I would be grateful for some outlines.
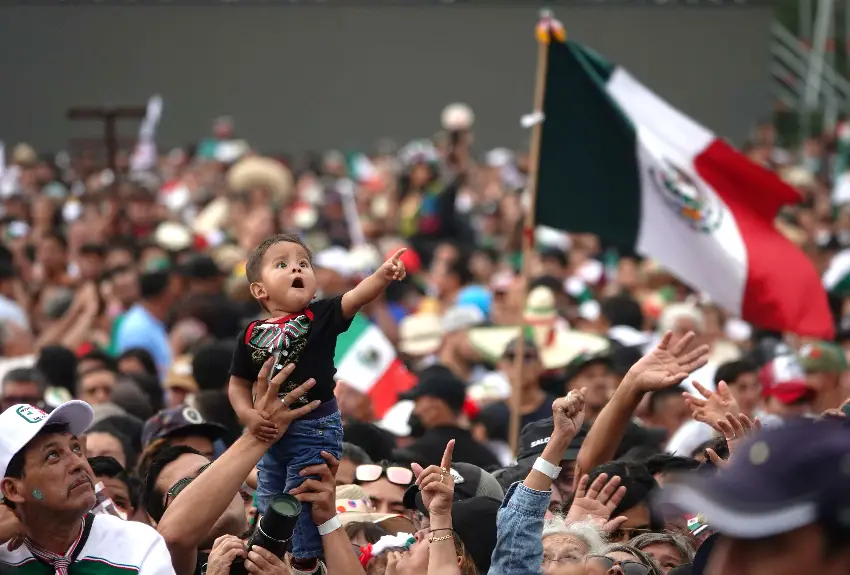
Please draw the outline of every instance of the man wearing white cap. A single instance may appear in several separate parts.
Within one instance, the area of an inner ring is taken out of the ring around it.
[[[96,503],[93,476],[81,437],[92,421],[93,411],[87,403],[75,400],[60,405],[49,415],[36,407],[24,404],[14,405],[0,414],[0,487],[4,500],[0,510],[0,573],[15,572],[39,575],[72,575],[88,573],[125,575],[128,569],[144,575],[166,575],[174,573],[165,541],[153,528],[140,523],[128,522],[111,515],[89,513]]]

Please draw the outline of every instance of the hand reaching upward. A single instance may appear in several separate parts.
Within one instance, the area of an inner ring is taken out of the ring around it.
[[[691,373],[707,363],[709,349],[707,345],[701,345],[691,350],[696,336],[693,332],[689,332],[676,342],[671,344],[672,332],[667,331],[654,349],[645,355],[631,367],[627,376],[632,378],[639,391],[646,393],[679,384]]]

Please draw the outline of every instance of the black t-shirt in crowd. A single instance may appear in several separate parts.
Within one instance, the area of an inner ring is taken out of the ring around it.
[[[337,337],[350,326],[351,320],[344,317],[341,306],[342,296],[314,301],[302,312],[284,317],[253,322],[240,334],[231,364],[230,374],[254,383],[264,363],[275,350],[282,351],[275,372],[289,363],[297,363],[296,368],[288,381],[281,386],[281,395],[288,393],[310,378],[316,379],[316,385],[295,404],[304,405],[315,400],[325,402],[333,399],[335,367],[334,360]]]

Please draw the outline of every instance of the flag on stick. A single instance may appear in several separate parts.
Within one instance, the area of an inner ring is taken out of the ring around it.
[[[834,326],[820,277],[806,255],[775,228],[774,221],[780,207],[800,201],[798,194],[773,173],[753,163],[701,125],[666,103],[623,69],[608,62],[589,49],[574,42],[550,42],[548,55],[536,203],[536,223],[574,232],[595,233],[606,242],[657,260],[691,287],[705,293],[725,309],[762,328],[825,338],[833,337]]]

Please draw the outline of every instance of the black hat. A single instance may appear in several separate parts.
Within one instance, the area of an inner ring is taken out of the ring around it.
[[[517,462],[519,466],[532,465],[534,461],[544,450],[554,430],[554,421],[552,416],[529,423],[522,428],[519,441],[519,453],[517,457]],[[584,425],[573,439],[560,460],[574,461],[577,457],[583,442],[587,434],[587,428]]]
[[[490,566],[492,553],[495,548],[497,539],[496,521],[498,512],[501,506],[501,500],[488,497],[473,497],[473,498],[454,503],[452,507],[452,524],[454,532],[458,535],[472,558],[479,573],[488,573]]]
[[[195,255],[190,258],[184,263],[178,267],[178,273],[183,276],[194,279],[212,279],[221,277],[225,275],[211,257],[207,255]]]
[[[573,358],[568,364],[565,369],[564,380],[568,383],[587,367],[594,364],[603,364],[613,368],[613,364],[608,350],[596,353],[581,353]]]
[[[406,400],[414,400],[420,397],[430,396],[443,400],[454,412],[460,412],[464,405],[466,394],[466,385],[443,366],[431,366],[422,371],[417,385],[405,393],[399,395],[399,399]]]
[[[222,425],[214,422],[205,421],[199,412],[191,407],[181,406],[173,408],[162,410],[156,414],[145,423],[142,435],[142,444],[146,447],[152,440],[168,437],[194,435],[207,437],[211,440],[221,439],[228,430]]]
[[[797,420],[756,434],[739,447],[726,468],[720,473],[695,473],[671,479],[658,494],[654,503],[660,513],[701,513],[712,531],[740,539],[761,539],[789,532],[823,520],[850,530],[850,492],[846,487],[850,474],[850,427],[842,420]]]
[[[500,501],[504,496],[504,491],[496,478],[488,472],[474,465],[467,463],[458,462],[451,465],[450,472],[454,480],[454,501],[460,501],[477,497],[487,497],[496,499]],[[418,485],[414,484],[406,489],[403,499],[403,503],[407,509],[417,509],[427,516],[428,510],[424,507]]]

